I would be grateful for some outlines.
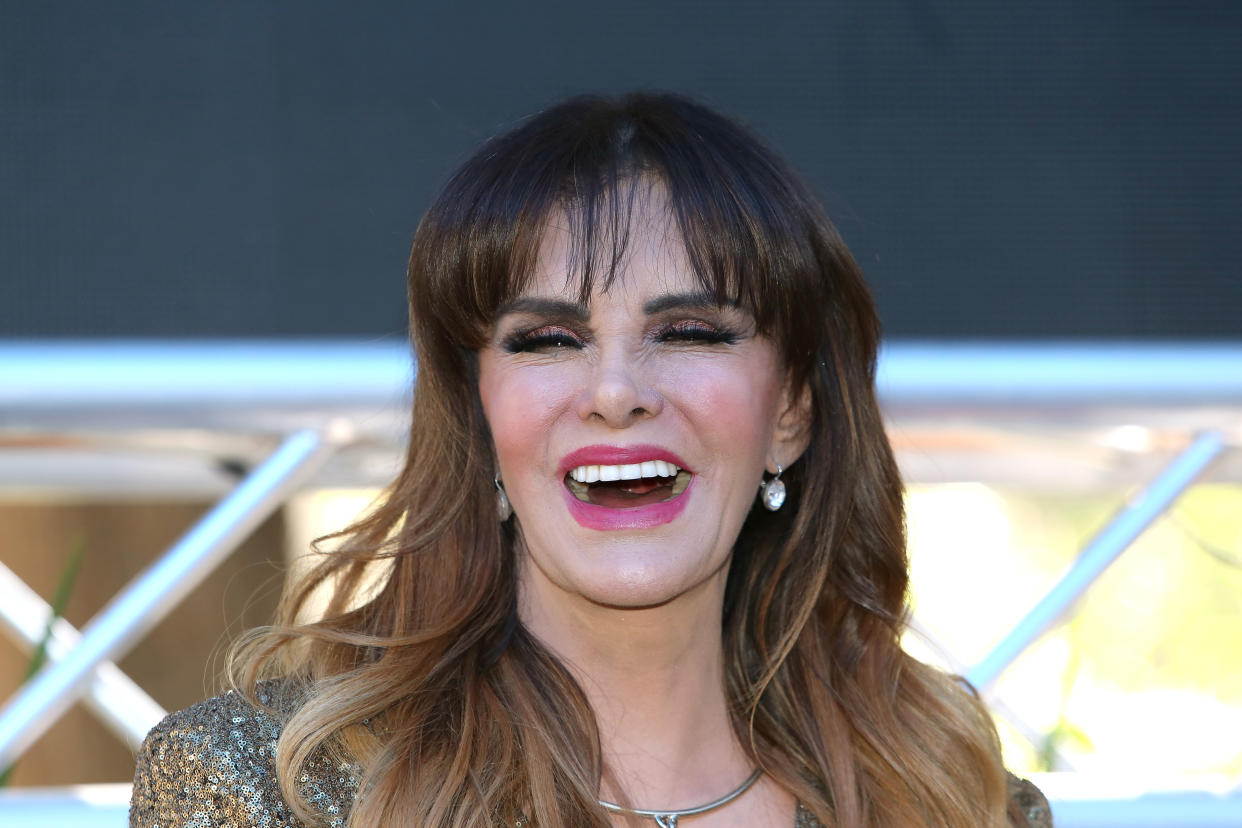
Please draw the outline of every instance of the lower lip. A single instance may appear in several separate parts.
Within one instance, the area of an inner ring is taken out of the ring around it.
[[[692,476],[685,490],[671,500],[630,508],[612,508],[600,506],[580,500],[562,484],[562,493],[571,515],[584,528],[601,531],[647,529],[672,522],[685,508],[696,478]]]

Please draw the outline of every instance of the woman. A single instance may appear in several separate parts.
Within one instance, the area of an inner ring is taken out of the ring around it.
[[[242,689],[172,717],[151,734],[140,758],[131,822],[174,826],[194,819],[276,824],[429,825],[974,826],[1048,824],[1046,804],[1033,787],[1005,775],[990,718],[968,687],[905,656],[900,647],[907,579],[901,486],[873,391],[879,323],[859,270],[814,198],[784,164],[741,127],[693,102],[666,94],[570,100],[490,142],[452,178],[417,230],[409,267],[411,328],[419,365],[406,467],[375,512],[342,535],[345,544],[288,597],[280,626],[254,634],[237,654],[235,683]],[[327,582],[335,596],[322,620],[301,626],[293,621],[311,590]]]

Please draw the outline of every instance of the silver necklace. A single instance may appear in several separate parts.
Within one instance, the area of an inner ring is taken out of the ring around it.
[[[613,813],[652,818],[659,828],[677,828],[679,817],[701,814],[726,805],[744,794],[758,779],[762,774],[762,768],[756,768],[753,772],[740,786],[718,799],[707,804],[691,808],[675,810],[657,810],[631,809],[599,799],[600,806]]]

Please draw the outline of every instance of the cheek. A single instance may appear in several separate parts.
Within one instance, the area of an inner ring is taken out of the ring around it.
[[[548,438],[550,426],[564,408],[571,391],[569,383],[554,376],[540,376],[545,372],[535,371],[508,372],[480,370],[480,395],[483,407],[500,461],[503,465],[538,463],[550,449]]]
[[[739,371],[736,367],[722,366],[717,369],[697,371],[685,376],[679,392],[685,406],[689,407],[700,428],[716,434],[730,452],[762,454],[766,451],[775,417],[779,393],[779,383],[769,371]]]

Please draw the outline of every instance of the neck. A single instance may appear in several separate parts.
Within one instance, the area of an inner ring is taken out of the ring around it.
[[[545,582],[533,584],[524,580],[518,612],[528,630],[561,659],[577,680],[596,715],[606,772],[604,797],[642,808],[678,808],[699,805],[728,793],[748,776],[754,767],[734,735],[724,688],[721,624],[724,572],[698,589],[659,606],[636,608],[607,607],[561,593]]]

